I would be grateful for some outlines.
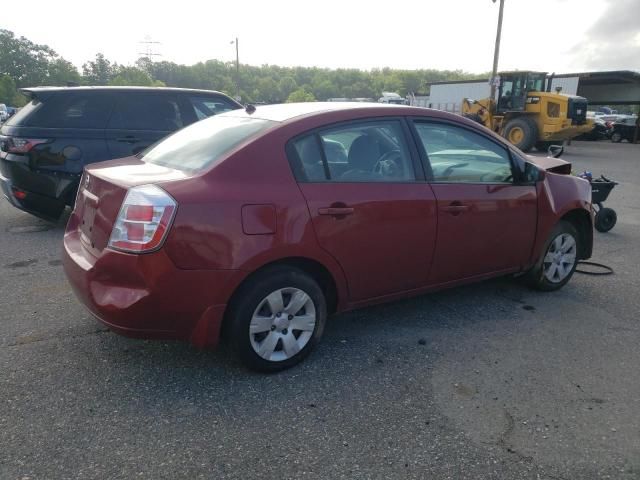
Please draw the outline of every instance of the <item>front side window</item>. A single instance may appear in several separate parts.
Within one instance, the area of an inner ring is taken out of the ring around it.
[[[189,96],[189,101],[194,109],[197,119],[201,120],[208,117],[239,108],[238,106],[229,102],[222,98],[202,96]]]
[[[512,168],[508,151],[502,147],[481,135],[453,125],[428,122],[416,122],[415,126],[431,167],[434,182],[453,183],[512,183]]]
[[[298,159],[302,180],[310,182],[328,181],[335,182],[399,182],[414,181],[416,178],[414,169],[400,122],[395,120],[383,120],[383,121],[352,123],[344,126],[336,127],[308,135],[296,141],[294,145]]]

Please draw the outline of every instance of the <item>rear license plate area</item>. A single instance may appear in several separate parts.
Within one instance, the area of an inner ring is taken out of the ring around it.
[[[92,235],[93,225],[95,217],[96,209],[93,205],[85,204],[84,207],[80,226],[81,234],[81,239],[88,245],[92,246]]]

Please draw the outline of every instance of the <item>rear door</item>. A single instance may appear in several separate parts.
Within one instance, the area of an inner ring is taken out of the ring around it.
[[[408,143],[406,125],[398,119],[379,119],[345,124],[314,132],[299,138],[290,144],[289,152],[301,190],[306,199],[318,240],[321,246],[341,264],[347,278],[351,303],[420,287],[427,281],[435,244],[436,224],[436,204],[432,189],[423,181],[423,173],[417,165],[414,146]]]
[[[537,221],[537,199],[535,186],[514,183],[514,170],[509,152],[505,147],[486,136],[466,128],[449,123],[426,120],[413,122],[431,178],[431,184],[437,200],[438,234],[433,268],[431,272],[430,283],[439,284],[484,275],[518,270],[528,261],[535,237]]]
[[[123,92],[117,93],[117,102],[106,129],[106,137],[109,150],[112,158],[117,158],[135,155],[169,134],[183,127],[184,123],[176,94],[169,91],[158,91],[156,92]]]

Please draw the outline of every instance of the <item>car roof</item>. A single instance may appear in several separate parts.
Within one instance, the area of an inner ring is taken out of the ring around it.
[[[185,92],[194,93],[217,94],[230,98],[225,94],[216,90],[196,89],[169,87],[156,87],[134,86],[75,86],[71,87],[49,86],[40,86],[38,87],[32,87],[20,88],[19,90],[29,96],[36,96],[41,93],[68,92],[81,91],[114,91],[118,92],[129,91],[134,92],[146,91]]]
[[[248,113],[247,109],[241,110],[234,110],[220,114],[219,116],[223,116],[255,118],[277,122],[283,122],[302,117],[319,116],[333,112],[340,111],[366,111],[374,115],[382,113],[390,115],[406,115],[416,111],[424,113],[429,110],[423,108],[389,104],[356,102],[308,102],[306,103],[291,103],[256,106],[252,113]]]

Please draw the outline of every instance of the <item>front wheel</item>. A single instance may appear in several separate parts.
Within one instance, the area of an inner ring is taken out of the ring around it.
[[[536,264],[527,274],[525,278],[531,287],[543,291],[553,291],[561,288],[570,280],[574,273],[578,262],[579,242],[579,236],[575,228],[570,222],[560,221],[554,228],[545,246],[543,255]]]
[[[621,134],[619,132],[615,132],[611,134],[611,141],[615,143],[620,143],[622,140],[623,139]]]
[[[293,267],[276,267],[264,271],[248,281],[235,296],[230,309],[229,321],[230,341],[233,349],[243,364],[251,369],[264,372],[273,372],[286,369],[302,361],[311,351],[322,335],[327,315],[326,301],[322,290],[314,279],[300,270]]]
[[[504,129],[504,137],[511,143],[524,152],[530,151],[533,147],[538,136],[538,128],[534,120],[526,116],[511,119],[506,125]]]

